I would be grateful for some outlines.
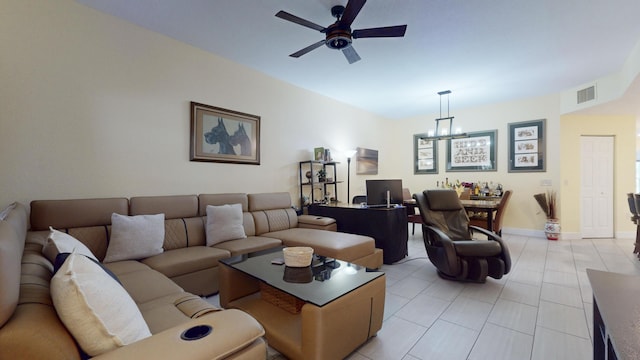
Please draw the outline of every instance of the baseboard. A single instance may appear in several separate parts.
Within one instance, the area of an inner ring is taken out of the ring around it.
[[[561,232],[560,239],[571,240],[577,240],[582,239],[582,237],[580,233],[574,232]]]
[[[503,227],[502,232],[504,234],[523,236],[530,237],[541,238],[546,239],[546,236],[543,230],[538,230],[518,228],[513,228]],[[561,232],[560,239],[569,240],[577,240],[583,238],[580,232]],[[635,232],[623,231],[619,231],[615,233],[615,238],[624,239],[635,239]]]
[[[535,230],[531,229],[515,228],[503,227],[502,230],[502,234],[516,235],[520,236],[531,237],[542,238],[546,238],[546,237],[543,230]]]
[[[636,232],[634,231],[619,231],[615,232],[615,238],[626,239],[635,239],[636,237]]]

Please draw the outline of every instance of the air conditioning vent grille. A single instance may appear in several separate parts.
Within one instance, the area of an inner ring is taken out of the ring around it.
[[[595,85],[584,89],[577,91],[577,103],[580,104],[585,102],[590,101],[595,99]]]

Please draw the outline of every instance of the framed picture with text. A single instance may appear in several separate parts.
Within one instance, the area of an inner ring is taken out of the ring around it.
[[[425,133],[423,134],[414,134],[414,174],[438,174],[437,153],[437,147],[438,143],[437,140],[429,139],[423,139],[429,135]]]
[[[546,119],[511,123],[508,124],[509,138],[509,161],[508,172],[542,172],[546,171],[545,151],[546,143],[545,125]]]
[[[466,138],[456,138],[447,140],[447,172],[464,171],[497,171],[497,154],[496,145],[497,130],[477,132],[470,132]]]

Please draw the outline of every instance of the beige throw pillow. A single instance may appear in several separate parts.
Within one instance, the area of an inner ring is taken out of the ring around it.
[[[165,233],[164,220],[164,214],[127,216],[113,213],[111,220],[112,224],[111,231],[111,236],[104,261],[105,263],[126,260],[135,260],[145,258],[162,253]]]
[[[150,331],[134,301],[121,285],[106,273],[95,263],[83,255],[71,253],[51,281],[51,296],[57,313],[61,320],[83,350],[90,356],[96,356],[142,339],[151,336]]]
[[[207,215],[206,232],[206,243],[208,247],[225,241],[246,238],[246,235],[244,231],[243,221],[242,204],[232,204],[219,206],[208,205],[206,208]]]
[[[75,252],[89,257],[97,261],[99,261],[87,246],[72,236],[70,235],[55,229],[53,227],[49,227],[50,233],[42,249],[43,254],[52,264],[55,262],[56,256],[60,253],[68,253]]]

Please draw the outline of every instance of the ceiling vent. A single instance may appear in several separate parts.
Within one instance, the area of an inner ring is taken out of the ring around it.
[[[580,104],[588,101],[595,100],[595,85],[594,85],[578,91],[577,92],[577,104]]]

